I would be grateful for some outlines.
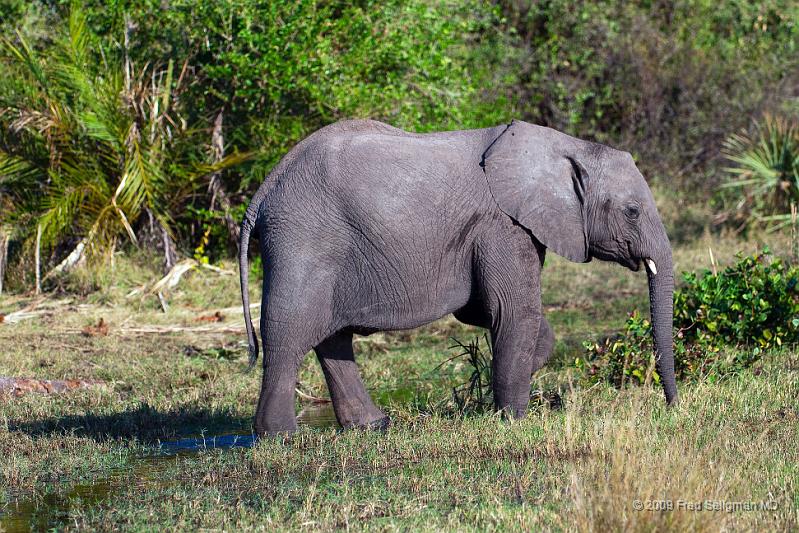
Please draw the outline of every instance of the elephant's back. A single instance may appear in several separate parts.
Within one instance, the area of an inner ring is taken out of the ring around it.
[[[423,248],[435,250],[461,234],[464,227],[471,226],[493,206],[481,165],[483,148],[492,133],[489,129],[427,134],[409,133],[376,121],[339,121],[320,130],[302,142],[282,161],[273,185],[265,196],[261,209],[259,231],[271,235],[277,233],[290,234],[292,242],[313,241],[322,235],[325,241],[324,247],[355,242],[355,246],[370,246],[375,242],[392,242],[399,249],[411,249],[418,257],[426,252]]]
[[[470,217],[463,209],[481,199],[487,188],[481,166],[484,147],[493,130],[474,130],[421,134],[408,132],[374,120],[349,120],[335,123],[319,130],[301,142],[275,167],[270,178],[274,182],[264,197],[264,211],[276,211],[288,217],[297,208],[324,218],[324,213],[338,209],[344,217],[370,214],[382,219],[417,219],[426,213],[434,218],[442,215]]]

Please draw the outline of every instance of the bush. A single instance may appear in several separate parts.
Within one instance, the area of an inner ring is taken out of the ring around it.
[[[467,381],[453,388],[453,401],[458,412],[464,413],[477,412],[487,412],[494,407],[492,384],[492,366],[493,352],[487,335],[483,337],[488,350],[484,351],[481,346],[479,336],[475,338],[467,344],[453,338],[454,345],[449,348],[460,350],[457,354],[447,361],[454,361],[460,359],[465,360],[470,373]]]
[[[445,363],[457,362],[461,360],[466,362],[466,368],[469,373],[468,380],[454,387],[452,391],[452,401],[456,412],[463,415],[487,413],[492,412],[495,408],[493,389],[493,348],[488,336],[484,334],[483,339],[487,349],[482,348],[479,337],[475,337],[467,345],[457,339],[452,339],[454,343],[449,349],[459,350],[457,354],[447,359]],[[547,390],[531,390],[530,402],[530,408],[545,407],[553,409],[560,409],[563,405],[563,401],[558,391],[551,389]]]
[[[479,75],[486,67],[466,71],[470,47],[480,29],[491,25],[493,7],[468,0],[454,9],[450,1],[336,1],[262,2],[253,0],[209,2],[145,0],[134,2],[0,0],[6,46],[0,47],[0,220],[14,225],[17,240],[30,240],[42,222],[44,244],[64,247],[64,241],[91,237],[105,249],[125,240],[143,241],[135,220],[143,213],[161,242],[161,226],[167,228],[182,252],[213,260],[236,250],[227,231],[272,166],[298,141],[320,127],[343,118],[377,118],[414,131],[492,125],[506,118],[503,109],[471,106],[482,85]],[[216,211],[207,190],[213,125],[220,116],[219,143],[227,154],[255,152],[258,156],[217,178],[231,206]],[[2,207],[11,201],[18,207],[13,217]]]
[[[737,263],[716,274],[706,270],[700,275],[693,273],[683,273],[684,286],[675,292],[674,303],[675,351],[675,368],[678,379],[715,379],[751,366],[766,352],[787,344],[799,342],[799,267],[786,265],[781,259],[771,257],[767,248],[760,254],[744,257],[739,254]],[[602,342],[585,342],[585,356],[576,359],[575,366],[587,382],[608,381],[620,387],[627,383],[644,384],[651,372],[652,381],[659,384],[659,377],[655,371],[650,322],[636,310],[631,315],[621,333]]]

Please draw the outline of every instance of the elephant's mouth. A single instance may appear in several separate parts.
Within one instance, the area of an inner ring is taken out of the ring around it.
[[[627,252],[627,256],[623,260],[622,265],[625,266],[634,272],[638,272],[641,267],[641,262],[644,258],[638,256],[638,254],[635,254],[632,248],[632,243],[628,241],[626,243]]]
[[[629,269],[634,272],[638,272],[641,268],[641,262],[646,258],[638,257],[632,251],[630,243],[617,243],[612,244],[606,243],[596,243],[589,249],[590,257],[594,257],[601,260],[615,262]]]

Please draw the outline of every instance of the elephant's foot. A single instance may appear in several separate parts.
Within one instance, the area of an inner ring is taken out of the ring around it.
[[[337,405],[334,400],[334,408],[338,420],[343,429],[348,429],[352,428],[365,429],[373,429],[384,430],[390,425],[390,418],[369,400],[366,404],[360,404],[358,408],[354,408],[350,405]]]
[[[282,417],[272,419],[256,415],[255,424],[255,434],[259,437],[287,436],[297,432],[298,428],[296,420],[292,415],[291,419]]]
[[[375,430],[383,432],[387,431],[391,424],[391,419],[387,416],[383,416],[385,417],[373,421],[364,426],[359,426],[357,427],[371,430]]]

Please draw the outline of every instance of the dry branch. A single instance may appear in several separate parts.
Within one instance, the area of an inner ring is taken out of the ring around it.
[[[38,316],[49,313],[55,308],[70,304],[73,300],[67,299],[59,301],[52,301],[46,304],[47,300],[45,297],[39,297],[22,309],[5,315],[0,315],[0,323],[8,324],[12,324]],[[47,306],[43,309],[37,310],[37,308]]]
[[[179,282],[183,275],[197,265],[197,261],[190,259],[186,259],[174,265],[167,274],[153,285],[149,292],[155,294],[161,293],[166,289],[174,288]]]
[[[56,274],[69,271],[73,268],[83,259],[86,246],[86,239],[82,239],[70,253],[66,258],[44,276],[43,280],[47,280]]]
[[[4,275],[6,267],[8,256],[8,247],[10,239],[10,236],[0,234],[0,295],[2,294],[3,286]]]
[[[330,399],[313,396],[305,393],[298,388],[294,388],[297,395],[301,400],[305,400],[310,402],[313,404],[327,404],[333,402]]]
[[[36,282],[35,292],[37,295],[41,293],[41,264],[40,259],[41,247],[42,227],[40,223],[37,228],[37,234],[35,248],[35,284]]]

